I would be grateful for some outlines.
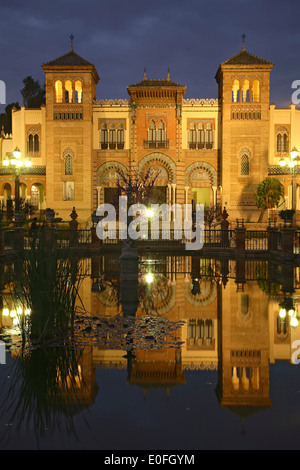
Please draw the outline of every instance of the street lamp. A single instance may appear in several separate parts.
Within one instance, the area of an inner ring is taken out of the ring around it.
[[[296,177],[295,179],[296,173],[296,168],[298,164],[299,158],[299,153],[295,146],[290,153],[290,159],[287,161],[286,159],[282,158],[279,163],[281,167],[285,167],[288,165],[292,174],[292,208],[295,212],[296,210]]]
[[[292,327],[296,328],[299,324],[299,318],[293,300],[289,297],[284,299],[284,301],[278,306],[280,307],[279,314],[281,321],[289,320],[288,322]]]
[[[24,166],[27,167],[31,167],[32,163],[31,160],[27,159],[22,159],[21,156],[21,152],[20,150],[17,146],[13,152],[13,156],[7,157],[2,161],[3,165],[7,167],[11,167],[13,170],[15,178],[15,209],[19,210],[20,200],[20,174],[22,174],[22,169]]]

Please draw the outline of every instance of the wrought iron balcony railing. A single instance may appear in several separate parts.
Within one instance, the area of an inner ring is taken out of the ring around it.
[[[189,149],[192,150],[209,150],[213,149],[214,143],[212,142],[201,143],[199,142],[189,142]]]
[[[100,148],[103,150],[105,150],[110,149],[108,150],[115,149],[124,149],[125,143],[124,145],[124,141],[123,143],[100,143]]]
[[[144,148],[152,149],[163,148],[169,148],[169,140],[158,141],[144,140]]]

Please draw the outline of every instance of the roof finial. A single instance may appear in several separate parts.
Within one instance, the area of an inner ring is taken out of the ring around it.
[[[147,79],[146,72],[146,67],[144,67],[144,75],[143,79],[146,80]]]
[[[72,34],[70,35],[71,43],[71,51],[73,51],[73,45],[74,35]]]
[[[245,42],[246,36],[244,32],[242,36],[243,42],[242,52],[243,51],[245,51]]]
[[[168,66],[168,69],[167,80],[170,81],[170,69]]]

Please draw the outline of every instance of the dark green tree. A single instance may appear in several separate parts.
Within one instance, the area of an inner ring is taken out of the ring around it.
[[[1,131],[3,125],[4,129],[4,132],[10,134],[12,131],[12,109],[20,109],[20,106],[18,102],[14,102],[9,104],[5,107],[5,112],[0,114],[0,131]]]
[[[260,223],[263,219],[263,216],[266,210],[276,208],[279,204],[284,195],[284,190],[283,186],[278,179],[274,178],[267,177],[260,183],[254,196],[256,203],[257,207],[261,209],[261,214],[259,220]]]
[[[38,108],[45,103],[45,87],[40,85],[39,81],[32,78],[32,76],[27,76],[23,81],[24,86],[21,92],[23,99],[24,105],[28,108]]]

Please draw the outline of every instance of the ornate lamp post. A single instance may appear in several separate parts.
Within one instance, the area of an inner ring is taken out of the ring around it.
[[[290,154],[290,158],[287,162],[287,160],[283,158],[279,162],[281,167],[285,167],[288,165],[292,174],[292,209],[296,211],[296,168],[298,164],[299,160],[299,154],[298,150],[294,147],[291,152]]]
[[[22,159],[21,157],[21,153],[18,147],[16,147],[11,157],[8,157],[2,162],[4,166],[13,168],[13,173],[15,177],[15,210],[18,210],[20,205],[20,176],[22,173],[22,168],[25,167],[30,167],[32,164],[31,160],[27,159]]]

